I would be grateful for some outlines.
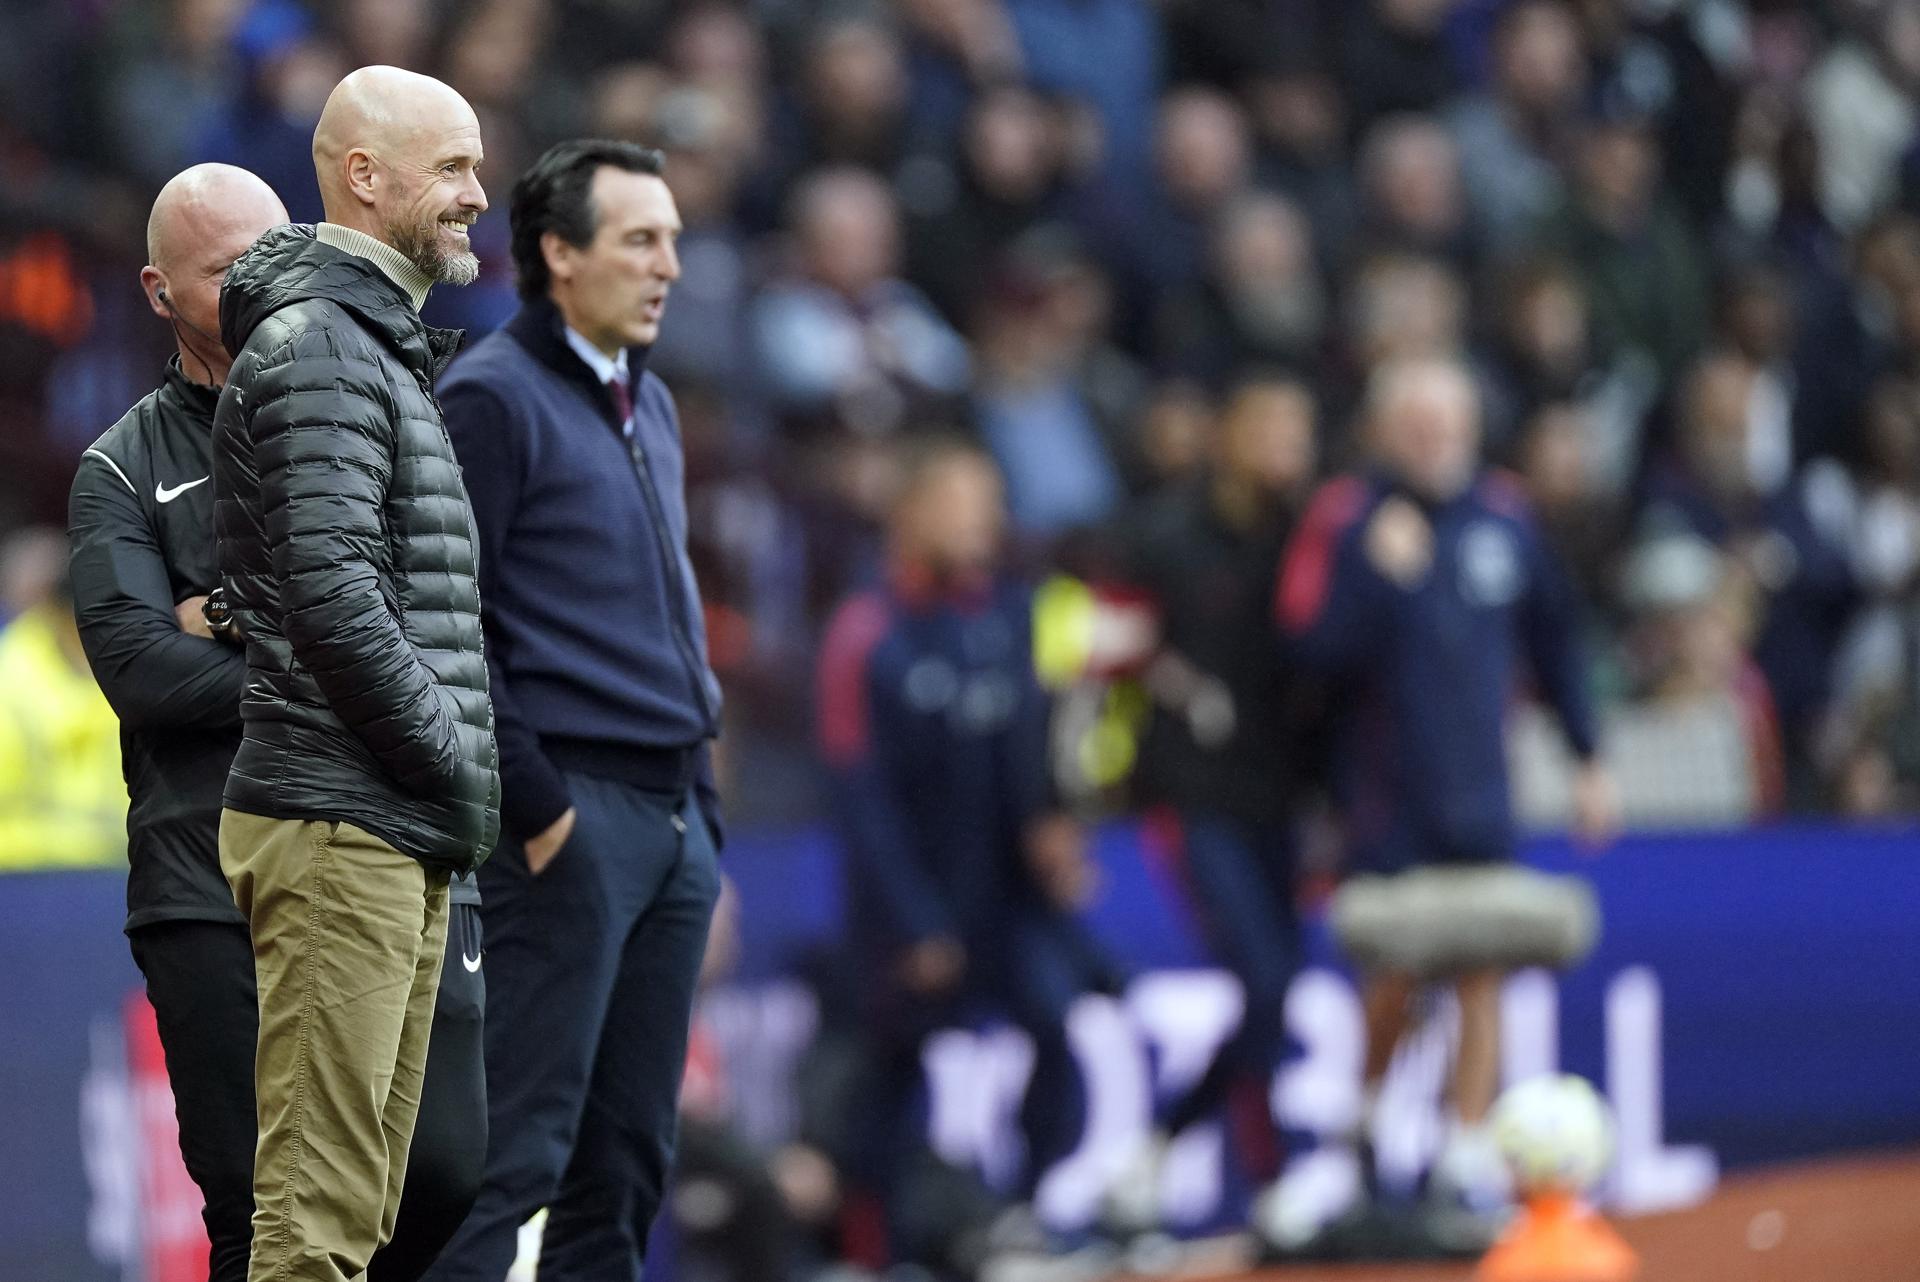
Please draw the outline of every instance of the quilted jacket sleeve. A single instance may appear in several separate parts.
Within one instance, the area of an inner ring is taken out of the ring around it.
[[[334,337],[326,351],[308,351],[297,341],[263,358],[253,378],[249,430],[260,481],[260,504],[272,572],[279,583],[284,633],[296,661],[306,669],[331,708],[401,784],[419,795],[436,796],[454,783],[459,757],[454,721],[433,676],[411,644],[381,584],[389,553],[383,507],[392,481],[395,438],[390,397],[374,353],[355,351],[351,338]]]

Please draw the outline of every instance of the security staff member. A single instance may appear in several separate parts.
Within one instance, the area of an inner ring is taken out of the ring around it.
[[[76,617],[94,675],[121,719],[123,768],[131,795],[127,935],[148,985],[176,1102],[183,1159],[204,1196],[212,1282],[243,1282],[247,1273],[254,1205],[256,988],[249,933],[219,866],[217,845],[223,789],[239,739],[244,657],[210,592],[217,581],[213,540],[212,420],[231,359],[216,337],[219,292],[228,268],[252,242],[288,217],[273,191],[247,170],[202,164],[165,185],[152,210],[142,284],[153,310],[173,326],[178,348],[162,384],[84,452],[70,500],[71,569]],[[481,1034],[483,996],[477,892],[468,878],[452,888],[453,912],[421,1106],[397,1229],[367,1271],[372,1282],[416,1279],[458,1225],[477,1188],[485,1142]]]

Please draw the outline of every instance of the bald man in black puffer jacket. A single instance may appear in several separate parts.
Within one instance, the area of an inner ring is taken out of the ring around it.
[[[215,523],[221,581],[248,656],[241,743],[225,788],[220,861],[251,935],[261,1016],[255,1078],[258,1113],[251,1279],[358,1280],[377,1246],[391,1236],[413,1131],[448,920],[448,876],[477,868],[498,834],[500,781],[480,623],[475,523],[431,387],[460,337],[424,326],[418,309],[434,282],[469,283],[477,269],[464,230],[487,204],[474,172],[480,160],[478,125],[469,106],[444,84],[392,68],[365,68],[341,82],[323,113],[314,146],[329,222],[270,231],[233,265],[221,294],[221,340],[236,356],[215,417]]]

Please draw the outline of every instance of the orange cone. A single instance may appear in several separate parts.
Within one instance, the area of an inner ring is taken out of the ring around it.
[[[1639,1274],[1639,1257],[1603,1218],[1573,1195],[1561,1192],[1540,1193],[1527,1200],[1519,1217],[1479,1263],[1473,1282],[1632,1282]]]

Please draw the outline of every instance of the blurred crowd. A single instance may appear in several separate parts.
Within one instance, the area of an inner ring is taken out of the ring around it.
[[[1732,0],[915,0],[671,3],[210,0],[101,2],[31,12],[10,44],[0,144],[16,177],[0,202],[0,314],[10,467],[0,520],[51,520],[76,450],[150,382],[162,341],[137,305],[138,219],[151,190],[188,162],[219,158],[262,173],[303,221],[319,216],[307,149],[323,94],[352,65],[387,61],[444,75],[481,110],[495,197],[539,146],[572,133],[632,137],[664,147],[686,224],[686,279],[654,361],[683,404],[716,661],[731,689],[730,749],[769,785],[744,801],[776,819],[806,808],[804,679],[825,609],[867,570],[901,439],[934,428],[975,433],[999,462],[1025,560],[1097,577],[1144,501],[1207,470],[1222,411],[1248,375],[1285,374],[1309,391],[1325,467],[1353,462],[1352,411],[1370,370],[1393,357],[1457,354],[1481,384],[1488,461],[1517,470],[1585,594],[1616,702],[1728,697],[1753,760],[1749,806],[1888,811],[1920,777],[1905,727],[1915,714],[1916,433],[1920,431],[1920,164],[1911,94],[1920,78],[1920,11],[1874,0],[1818,5]],[[486,330],[512,310],[504,217],[478,227],[483,283],[436,298],[434,320]]]
[[[731,694],[727,745],[744,819],[789,820],[813,809],[807,682],[828,608],[871,571],[903,441],[934,430],[973,436],[999,464],[1021,566],[1096,583],[1113,576],[1142,511],[1218,466],[1223,422],[1246,383],[1280,380],[1302,392],[1314,439],[1301,467],[1331,472],[1359,461],[1354,415],[1370,372],[1392,358],[1456,356],[1479,384],[1487,462],[1515,470],[1582,592],[1610,717],[1670,746],[1673,710],[1710,702],[1727,710],[1739,775],[1720,820],[1799,808],[1882,814],[1909,804],[1920,781],[1920,176],[1920,8],[1885,0],[1005,0],[340,0],[99,0],[55,5],[9,0],[0,73],[0,502],[11,613],[57,590],[34,527],[58,523],[77,452],[156,379],[167,342],[135,290],[145,206],[163,179],[196,160],[228,160],[263,175],[301,221],[319,217],[308,146],[322,98],[346,69],[382,61],[442,75],[480,111],[495,209],[473,233],[485,267],[477,287],[437,291],[428,319],[485,331],[514,306],[502,197],[513,175],[550,140],[585,133],[662,146],[685,223],[685,276],[652,363],[680,398],[715,663]],[[8,699],[54,698],[40,682]]]

